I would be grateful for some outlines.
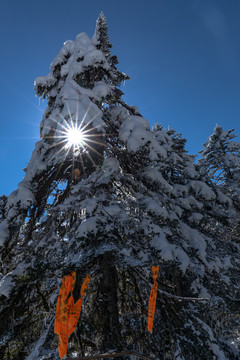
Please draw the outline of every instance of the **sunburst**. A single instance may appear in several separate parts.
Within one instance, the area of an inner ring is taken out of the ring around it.
[[[88,118],[89,111],[91,104],[86,111],[82,119],[79,119],[78,112],[78,102],[77,104],[77,108],[73,117],[68,107],[68,116],[65,117],[60,114],[62,121],[57,120],[52,117],[50,118],[58,125],[56,130],[49,129],[52,134],[46,137],[51,144],[51,147],[58,147],[58,150],[52,155],[53,157],[60,153],[62,154],[62,161],[60,165],[60,170],[69,155],[72,157],[72,171],[74,178],[75,170],[79,170],[84,177],[88,177],[85,173],[85,163],[84,159],[87,157],[95,168],[97,165],[94,160],[94,153],[103,158],[104,158],[103,153],[98,151],[99,147],[106,146],[101,138],[107,135],[98,130],[99,126],[93,126],[94,120],[100,115],[101,117],[101,111],[97,112],[92,118]]]
[[[78,148],[82,147],[84,144],[84,140],[86,140],[86,136],[84,136],[84,133],[76,126],[72,127],[74,128],[67,129],[66,134],[66,138],[67,142],[65,146],[67,148],[71,147]]]
[[[77,151],[84,148],[88,148],[88,142],[96,142],[90,138],[100,135],[96,133],[93,135],[94,130],[98,131],[96,126],[92,127],[91,125],[95,118],[101,114],[98,113],[86,123],[85,122],[89,109],[88,109],[85,114],[82,120],[80,122],[77,115],[75,120],[69,110],[69,114],[67,118],[65,118],[60,114],[62,119],[62,123],[52,118],[51,119],[58,124],[58,128],[55,132],[52,138],[54,140],[52,146],[57,146],[62,145],[60,151],[65,150],[68,152],[72,149],[74,153]]]

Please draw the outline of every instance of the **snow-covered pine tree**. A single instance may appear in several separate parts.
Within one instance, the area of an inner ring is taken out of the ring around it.
[[[202,157],[199,161],[200,169],[203,175],[207,176],[222,188],[224,192],[228,194],[238,207],[240,207],[240,143],[233,140],[238,136],[233,133],[234,129],[225,131],[221,126],[217,125],[214,130],[214,132],[209,138],[207,142],[203,145],[204,149],[200,153]]]
[[[58,359],[57,346],[58,338],[54,333],[54,320],[57,298],[62,276],[76,270],[77,279],[73,296],[77,302],[82,281],[87,274],[92,274],[84,301],[81,317],[76,330],[70,337],[68,351],[70,357],[82,356],[117,349],[134,349],[164,359],[238,359],[237,349],[232,344],[239,335],[235,319],[230,318],[236,311],[228,304],[239,296],[239,254],[232,255],[236,246],[218,237],[218,233],[228,228],[229,216],[233,216],[230,199],[205,181],[194,165],[194,158],[186,153],[184,139],[171,130],[164,130],[157,124],[151,132],[147,120],[142,117],[136,107],[127,105],[122,99],[121,82],[129,77],[116,69],[117,57],[111,55],[106,22],[102,13],[98,20],[93,40],[81,32],[74,41],[67,41],[50,66],[50,74],[35,81],[37,95],[49,101],[40,127],[41,140],[37,143],[24,178],[15,191],[8,197],[0,227],[0,234],[3,276],[0,285],[1,314],[0,323],[0,353],[3,359]],[[153,335],[147,331],[148,299],[153,281],[151,271],[153,265],[159,266],[159,288]]]

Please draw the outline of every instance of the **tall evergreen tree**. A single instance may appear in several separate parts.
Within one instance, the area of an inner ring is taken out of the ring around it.
[[[135,349],[162,359],[238,359],[238,349],[232,345],[237,338],[236,300],[239,295],[239,256],[237,245],[225,241],[218,235],[230,226],[230,218],[234,213],[229,199],[204,179],[194,164],[194,158],[185,151],[185,139],[171,130],[165,130],[159,125],[150,130],[148,121],[142,117],[136,107],[127,105],[122,99],[123,92],[118,87],[129,77],[116,69],[117,57],[111,55],[105,17],[101,12],[92,40],[84,33],[79,34],[75,41],[67,41],[50,66],[50,74],[36,79],[35,86],[37,95],[49,101],[40,126],[41,140],[37,143],[23,180],[4,203],[0,227],[0,235],[2,262],[0,336],[0,352],[4,359],[58,359],[57,346],[58,339],[54,332],[54,321],[57,299],[62,276],[76,271],[76,284],[73,294],[75,303],[79,298],[81,283],[87,274],[91,275],[78,327],[70,337],[68,351],[69,356],[84,355],[113,350]],[[151,271],[153,266],[159,266],[159,286],[154,328],[152,335],[147,329],[148,299],[153,282]]]
[[[222,188],[235,202],[239,208],[240,204],[240,143],[233,140],[238,136],[233,133],[233,129],[226,131],[225,132],[221,126],[217,125],[214,130],[214,133],[210,136],[208,141],[204,145],[204,149],[200,153],[202,157],[199,161],[201,172],[206,175]]]

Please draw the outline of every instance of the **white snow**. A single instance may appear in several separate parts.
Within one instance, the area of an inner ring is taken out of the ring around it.
[[[93,216],[89,218],[88,218],[81,223],[77,230],[78,236],[81,237],[85,237],[89,235],[89,234],[93,234],[96,235],[97,229],[97,221],[98,217],[94,216]]]
[[[194,163],[190,163],[190,161],[187,165],[186,169],[183,171],[183,175],[187,178],[191,179],[195,179],[198,178],[199,174],[196,172],[195,168]]]
[[[147,179],[159,185],[161,189],[167,193],[167,194],[171,194],[173,188],[172,187],[163,177],[161,173],[158,169],[152,167],[148,167],[146,168],[145,168],[142,175]]]
[[[109,85],[102,81],[101,82],[99,81],[100,82],[95,82],[94,87],[92,91],[96,99],[101,100],[101,99],[106,97],[106,96],[110,95],[113,89],[113,87]]]
[[[87,198],[86,201],[86,213],[90,215],[92,215],[92,214],[97,207],[97,200],[94,198]]]
[[[186,197],[188,194],[188,189],[187,187],[183,185],[175,184],[173,187],[173,195],[176,197]]]
[[[190,181],[189,186],[194,192],[196,196],[198,196],[203,198],[206,200],[214,200],[216,197],[215,193],[213,192],[207,184],[201,181]]]
[[[180,230],[184,238],[186,239],[190,246],[197,250],[199,254],[199,256],[204,263],[206,263],[206,253],[207,245],[205,240],[201,234],[200,233],[200,232],[195,229],[192,228],[185,224],[186,223],[181,222],[180,225]]]
[[[175,261],[179,262],[179,266],[180,268],[183,272],[184,273],[190,264],[190,260],[188,256],[184,250],[174,245],[169,243],[163,231],[161,230],[160,229],[160,234],[153,237],[154,238],[150,241],[150,245],[161,253],[161,258],[165,260],[166,261]]]
[[[145,203],[146,211],[157,216],[159,216],[165,219],[168,217],[168,211],[164,208],[162,207],[161,203],[156,200],[151,199],[150,197],[146,197],[144,203]]]
[[[159,235],[154,236],[150,242],[150,245],[157,250],[161,252],[161,256],[165,261],[174,260],[174,254],[173,256],[172,246],[167,240],[165,235],[163,231],[161,231]]]
[[[12,272],[10,272],[7,274],[1,279],[0,284],[0,295],[5,295],[3,296],[9,297],[10,293],[14,286],[14,281],[12,277]]]
[[[189,218],[189,221],[194,223],[197,224],[204,218],[204,215],[200,213],[194,212],[194,214],[193,212]]]
[[[197,319],[198,321],[207,333],[209,337],[209,346],[212,350],[214,354],[215,355],[217,360],[226,360],[225,354],[224,353],[217,344],[217,342],[215,338],[214,337],[212,330],[208,325],[198,318]]]
[[[128,151],[131,152],[136,152],[149,141],[153,140],[153,136],[149,130],[149,124],[147,120],[140,116],[130,115],[129,114],[124,120],[121,126],[119,134],[119,139],[125,143],[126,143]]]
[[[23,274],[26,268],[26,264],[23,262],[22,262],[17,265],[17,267],[12,271],[11,271],[4,276],[2,278],[0,281],[0,295],[5,295],[3,296],[9,297],[12,289],[14,288],[15,284],[14,280],[14,276],[21,275]]]

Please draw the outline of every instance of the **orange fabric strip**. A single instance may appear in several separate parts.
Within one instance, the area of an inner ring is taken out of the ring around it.
[[[59,335],[59,340],[58,349],[59,355],[61,359],[67,354],[68,340],[69,335],[75,330],[81,311],[82,299],[87,289],[88,285],[91,275],[88,275],[83,281],[80,294],[81,296],[79,300],[74,305],[74,299],[72,295],[74,288],[76,280],[76,272],[73,271],[72,273],[67,275],[63,277],[61,286],[57,302],[56,314],[55,317],[54,332]]]
[[[156,305],[157,295],[157,288],[158,286],[157,279],[159,271],[159,266],[152,266],[152,272],[154,283],[150,293],[149,301],[148,314],[148,331],[152,333],[153,327],[154,318]]]
[[[63,315],[63,310],[66,306],[67,297],[68,297],[70,291],[72,291],[75,285],[76,276],[76,272],[72,272],[72,273],[68,275],[63,277],[62,282],[62,284],[59,293],[55,318],[54,331],[56,333],[59,335],[61,330],[61,318]]]
[[[87,275],[87,276],[83,281],[80,292],[80,298],[74,305],[70,310],[69,322],[68,335],[72,334],[76,327],[81,313],[82,303],[83,298],[86,292],[91,275]]]
[[[76,279],[76,274],[77,273],[73,272],[63,277],[61,287],[59,293],[55,318],[54,331],[56,333],[59,335],[59,343],[58,348],[60,359],[67,354],[68,338],[68,319],[69,315],[68,314],[72,305],[74,302],[72,295],[72,292],[74,288]],[[69,297],[70,292],[71,296]]]

